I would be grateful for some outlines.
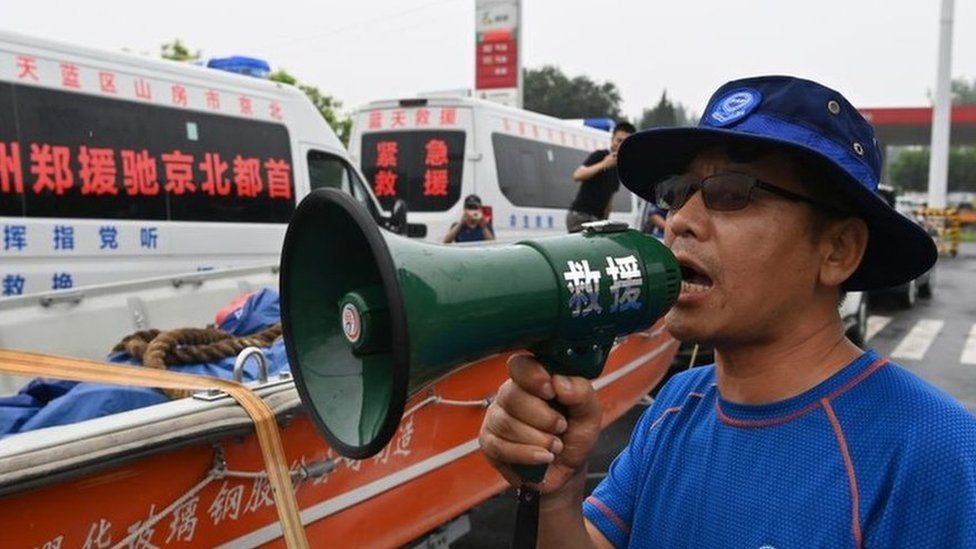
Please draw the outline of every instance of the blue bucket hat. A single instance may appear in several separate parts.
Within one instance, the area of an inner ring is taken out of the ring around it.
[[[840,93],[811,81],[787,76],[765,76],[732,81],[719,88],[711,98],[697,127],[663,128],[640,131],[625,140],[619,150],[618,173],[623,184],[640,197],[653,201],[655,186],[670,176],[683,173],[693,158],[705,148],[722,145],[758,145],[790,152],[816,164],[829,193],[841,193],[858,216],[865,220],[869,230],[867,249],[859,267],[843,285],[844,290],[863,290],[887,287],[905,283],[930,269],[937,259],[937,249],[931,237],[916,223],[893,209],[877,192],[883,159],[873,128]]]

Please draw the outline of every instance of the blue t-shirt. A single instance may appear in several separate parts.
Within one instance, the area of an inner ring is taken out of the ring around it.
[[[827,380],[799,396],[768,405],[741,405],[722,400],[716,389],[714,366],[697,368],[673,377],[635,428],[630,443],[614,461],[606,478],[584,503],[584,515],[616,546],[778,549],[807,547],[952,548],[976,547],[976,417],[949,396],[914,375],[869,351]]]
[[[483,227],[479,224],[472,227],[466,224],[462,224],[458,233],[453,242],[472,242],[485,240]],[[489,224],[489,229],[491,228]]]
[[[665,230],[653,224],[650,219],[652,215],[659,215],[663,218],[667,218],[667,211],[660,208],[652,201],[647,201],[642,209],[641,230],[643,232],[649,234],[659,239],[663,239]]]

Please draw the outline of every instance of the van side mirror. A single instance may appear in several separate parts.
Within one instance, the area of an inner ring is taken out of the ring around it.
[[[394,202],[388,224],[390,231],[400,235],[407,234],[408,230],[407,216],[408,208],[406,201],[403,199],[398,199]]]
[[[389,217],[384,219],[380,224],[393,233],[415,238],[424,238],[427,234],[427,226],[424,224],[412,224],[407,222],[408,206],[404,199],[397,199],[394,203]]]
[[[408,237],[415,238],[425,238],[427,235],[427,224],[420,224],[408,223],[406,233]]]

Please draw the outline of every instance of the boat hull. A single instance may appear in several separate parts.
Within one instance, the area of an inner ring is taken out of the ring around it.
[[[358,462],[335,455],[301,409],[281,420],[281,432],[309,542],[315,547],[396,547],[414,540],[505,489],[506,483],[488,464],[478,448],[477,435],[484,413],[484,400],[492,396],[507,376],[506,355],[494,355],[455,370],[408,399],[407,412],[392,442],[378,455]],[[0,531],[6,532],[4,546],[49,548],[64,547],[107,547],[125,540],[130,547],[227,547],[283,546],[270,489],[264,477],[260,448],[253,433],[243,432],[193,442],[181,441],[135,453],[131,459],[79,472],[65,471],[50,482],[36,481],[34,487],[3,496]],[[604,426],[620,417],[665,376],[678,344],[659,326],[623,339],[614,349],[602,376],[594,381],[604,409]]]

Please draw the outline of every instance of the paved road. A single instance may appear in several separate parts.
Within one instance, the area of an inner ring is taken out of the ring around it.
[[[941,258],[936,266],[933,298],[920,299],[914,308],[902,311],[890,300],[876,299],[870,310],[868,345],[948,392],[964,403],[971,411],[976,412],[976,244],[962,244],[959,256],[955,258]]]
[[[873,348],[953,395],[976,414],[976,244],[964,244],[957,258],[942,258],[937,265],[933,296],[929,299],[920,298],[914,308],[907,310],[900,309],[893,299],[878,298],[871,301],[867,347]],[[514,520],[514,493],[507,491],[473,510],[471,514],[471,532],[452,546],[463,549],[483,549],[509,546]],[[598,455],[591,463],[591,479],[587,487],[592,490],[615,456],[625,444],[644,407],[638,406],[602,432]]]

